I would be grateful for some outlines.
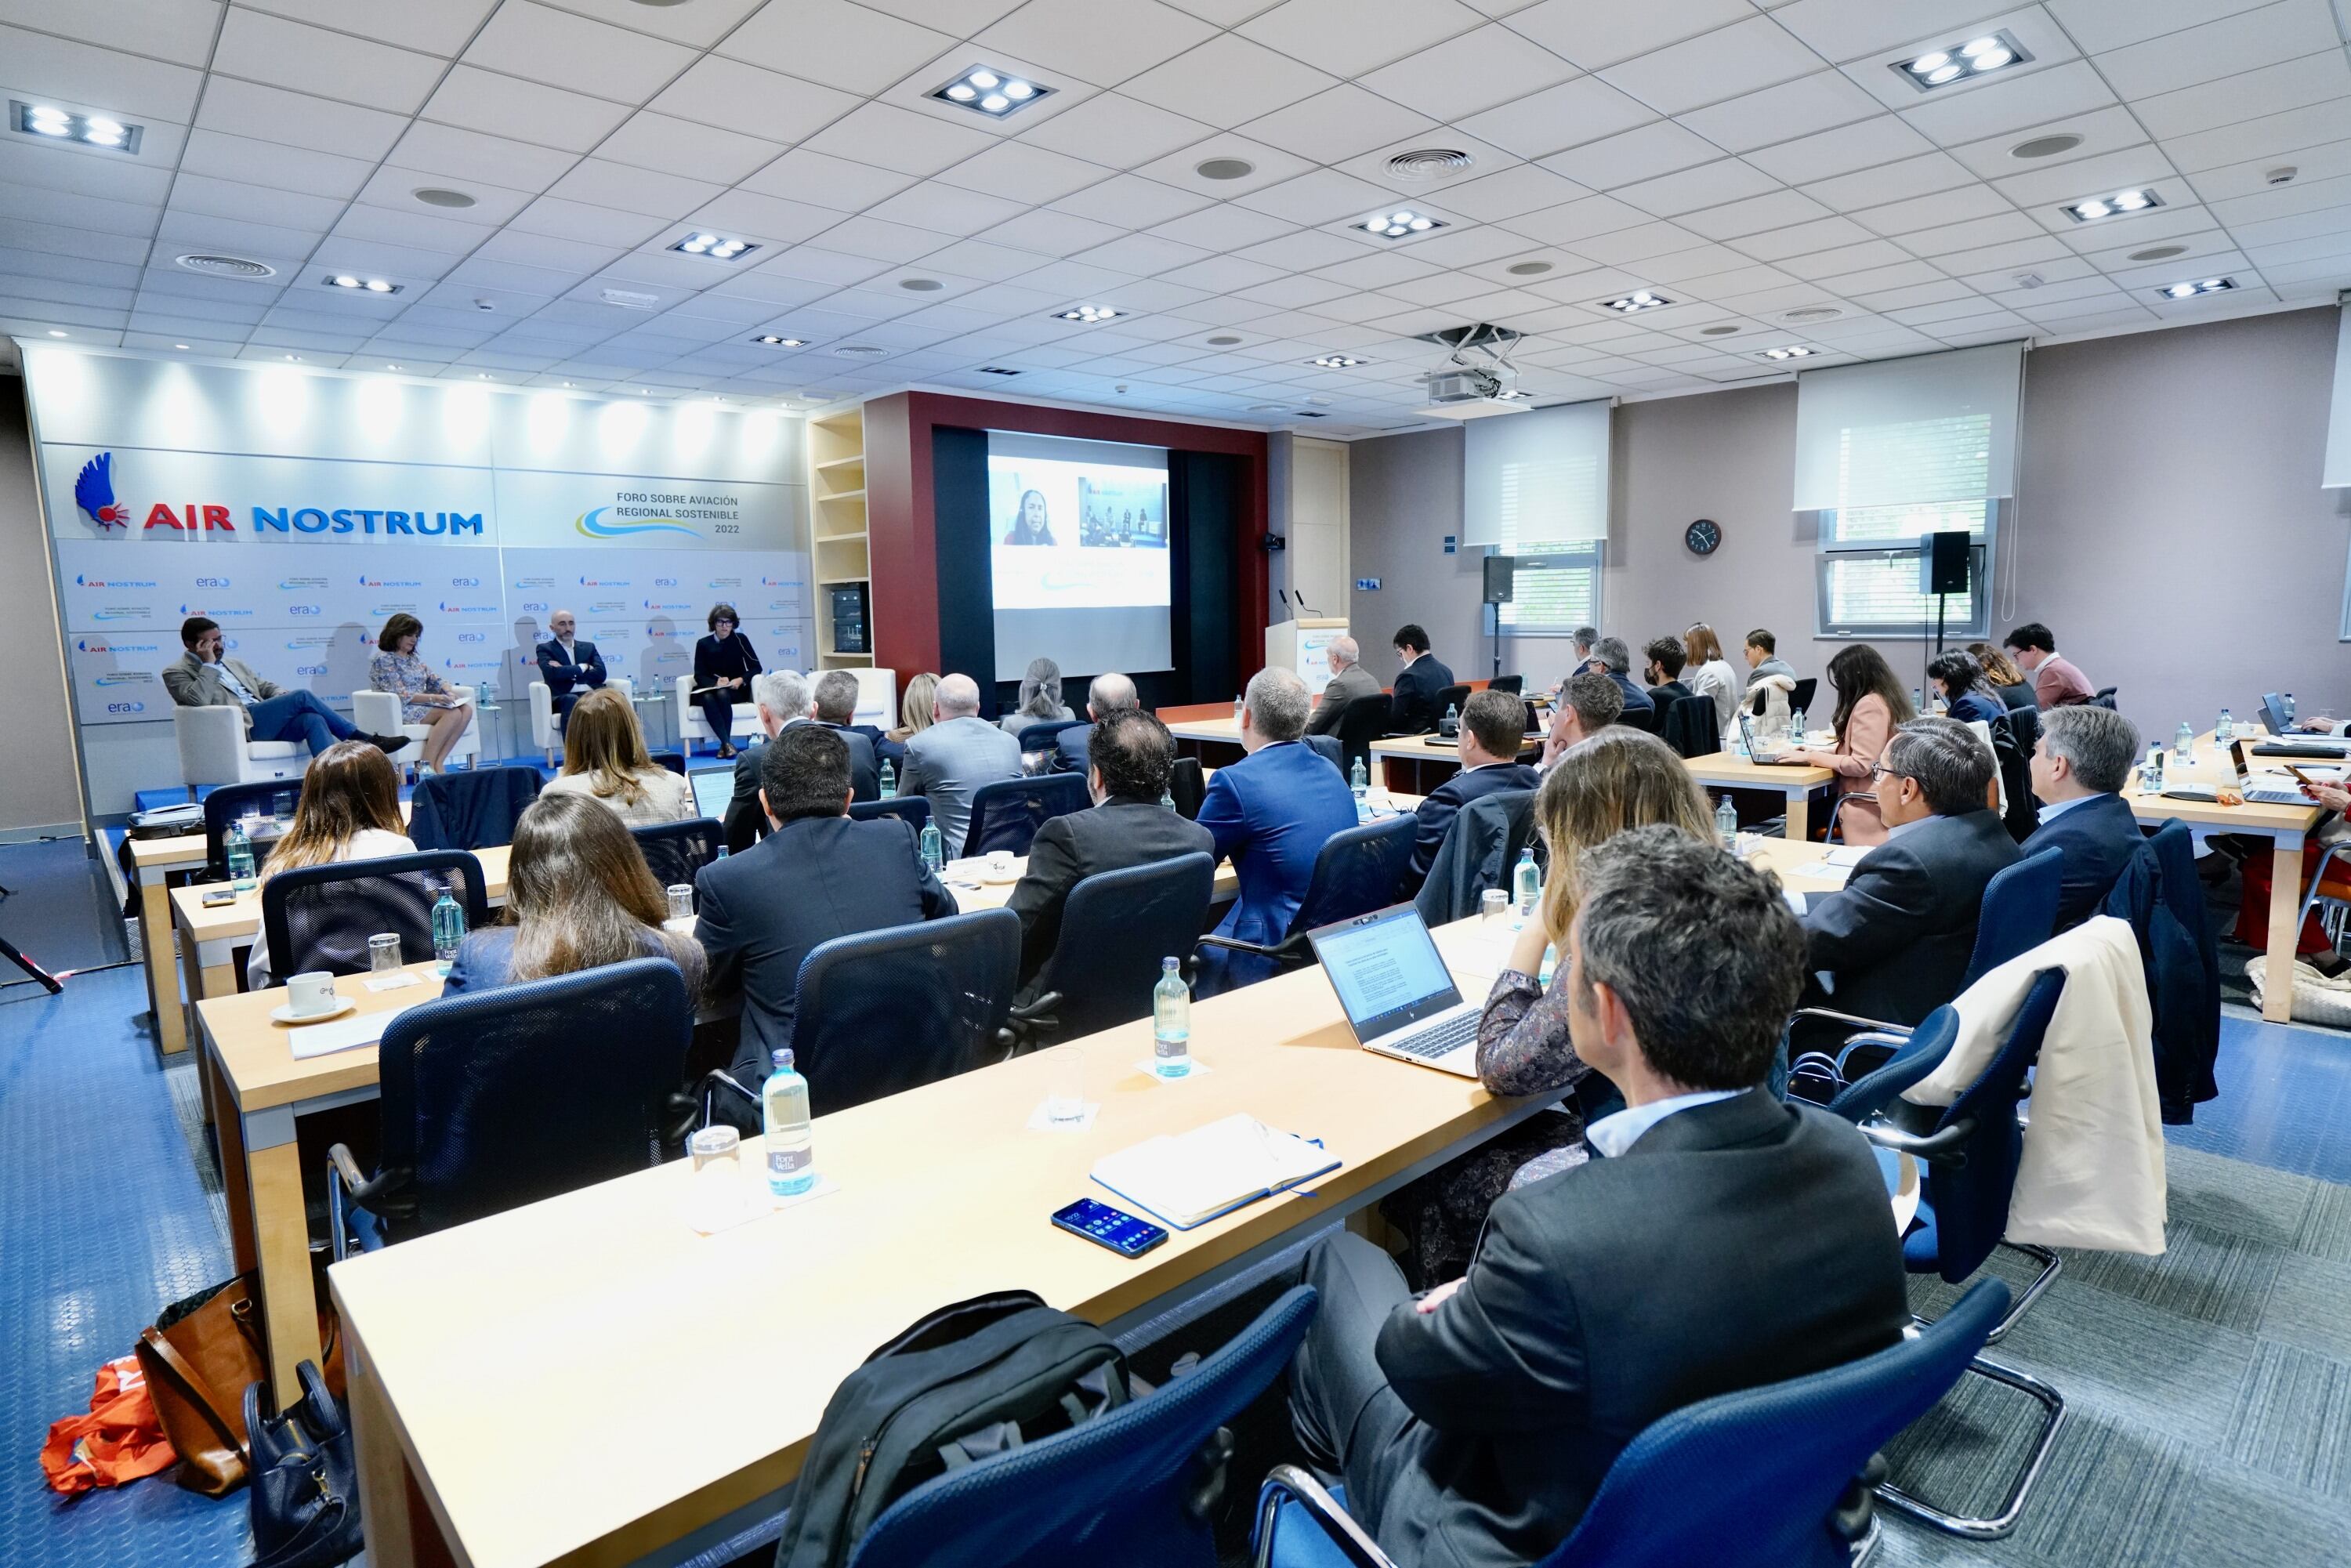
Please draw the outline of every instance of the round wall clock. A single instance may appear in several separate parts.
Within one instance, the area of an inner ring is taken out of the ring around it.
[[[1685,546],[1694,554],[1700,557],[1708,556],[1719,548],[1722,538],[1720,526],[1711,519],[1700,518],[1689,524],[1685,533]]]

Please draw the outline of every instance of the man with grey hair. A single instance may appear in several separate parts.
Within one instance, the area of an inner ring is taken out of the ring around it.
[[[1582,669],[1593,659],[1601,638],[1597,627],[1586,624],[1576,627],[1570,632],[1571,669]]]
[[[2041,732],[2031,763],[2032,789],[2041,804],[2038,826],[2024,844],[2028,855],[2053,847],[2062,853],[2058,930],[2068,929],[2096,914],[2121,873],[2145,841],[2130,807],[2120,796],[2139,753],[2140,737],[2135,727],[2115,710],[2085,705],[2053,707],[2041,714]]]
[[[812,702],[808,683],[798,671],[780,669],[761,672],[750,678],[749,688],[764,739],[747,744],[734,755],[733,791],[721,823],[730,854],[740,854],[769,831],[768,819],[758,802],[761,780],[761,755],[767,743],[790,725],[807,720]]]
[[[1335,734],[1350,703],[1360,698],[1383,695],[1382,688],[1376,679],[1360,665],[1360,646],[1353,636],[1342,635],[1332,640],[1326,647],[1326,658],[1332,673],[1309,721],[1308,734]]]
[[[1543,748],[1538,770],[1546,771],[1567,750],[1617,721],[1623,710],[1621,691],[1603,674],[1584,671],[1572,675],[1563,683],[1555,702],[1552,724]]]
[[[1655,703],[1646,688],[1630,678],[1630,650],[1622,638],[1603,637],[1593,645],[1584,668],[1606,676],[1619,690],[1624,698],[1622,715],[1644,714],[1650,716],[1623,719],[1637,727],[1655,730]]]
[[[1085,775],[1089,772],[1091,742],[1097,727],[1117,712],[1140,709],[1140,702],[1134,680],[1122,673],[1109,672],[1095,676],[1089,685],[1086,710],[1088,722],[1061,730],[1055,737],[1056,761],[1053,771]]]
[[[940,680],[934,697],[934,725],[907,737],[905,767],[898,786],[902,795],[922,794],[928,801],[943,838],[945,853],[951,858],[964,853],[973,797],[982,784],[1021,777],[1021,755],[1017,738],[978,716],[980,699],[977,685],[969,675],[952,673]]]
[[[812,716],[815,723],[838,732],[849,747],[853,800],[868,801],[879,799],[878,768],[872,736],[851,727],[860,690],[856,678],[850,671],[836,669],[819,674],[812,688]]]
[[[1968,726],[1948,718],[1924,717],[1899,726],[1873,770],[1873,789],[1887,837],[1857,862],[1842,890],[1807,899],[1804,919],[1816,988],[1813,998],[1844,1013],[1889,1023],[1914,1025],[1958,994],[1972,955],[1984,889],[1992,877],[2022,856],[1995,808],[1993,754]]]
[[[1239,730],[1244,759],[1216,771],[1196,820],[1214,838],[1217,856],[1232,860],[1238,878],[1238,897],[1214,935],[1267,946],[1282,941],[1306,894],[1317,855],[1329,837],[1356,824],[1355,806],[1347,782],[1336,768],[1302,743],[1311,701],[1303,681],[1291,671],[1267,667],[1251,677],[1245,691]],[[1213,946],[1203,952],[1199,978],[1204,996],[1265,977],[1275,971],[1269,959]]]

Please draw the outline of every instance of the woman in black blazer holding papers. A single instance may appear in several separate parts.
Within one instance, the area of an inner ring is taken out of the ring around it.
[[[734,705],[747,698],[751,677],[762,673],[762,665],[747,640],[736,632],[740,622],[734,606],[723,601],[713,606],[706,620],[711,633],[696,643],[693,682],[694,700],[719,744],[718,758],[731,759],[737,753],[730,740]]]

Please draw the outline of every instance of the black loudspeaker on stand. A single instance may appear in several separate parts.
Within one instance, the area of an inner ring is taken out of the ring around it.
[[[1492,674],[1498,679],[1502,673],[1499,647],[1499,605],[1514,601],[1516,558],[1506,556],[1489,556],[1482,559],[1483,577],[1483,603],[1491,608],[1493,648]]]
[[[1944,647],[1948,595],[1970,591],[1973,561],[1973,536],[1965,530],[1948,530],[1926,536],[1928,548],[1927,563],[1928,580],[1926,589],[1936,598],[1935,653],[1939,654]]]

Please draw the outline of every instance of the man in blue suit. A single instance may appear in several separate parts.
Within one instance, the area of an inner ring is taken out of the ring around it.
[[[1245,758],[1215,772],[1196,821],[1212,833],[1217,856],[1232,860],[1239,882],[1238,898],[1215,934],[1260,945],[1279,944],[1305,897],[1319,851],[1332,835],[1354,825],[1355,809],[1348,783],[1336,768],[1302,743],[1311,700],[1301,677],[1290,671],[1267,667],[1252,677],[1245,692],[1239,733]],[[1248,984],[1275,972],[1269,961],[1227,949],[1207,948],[1201,955],[1200,980],[1203,995]]]
[[[1401,897],[1416,894],[1459,810],[1472,801],[1497,791],[1536,789],[1541,779],[1535,769],[1515,760],[1523,746],[1524,704],[1517,694],[1489,689],[1472,693],[1462,709],[1458,744],[1461,769],[1425,798],[1416,811],[1419,825]]]
[[[2041,734],[2030,763],[2032,791],[2040,802],[2039,825],[2023,845],[2027,856],[2054,846],[2062,852],[2061,891],[2056,929],[2066,930],[2095,915],[2144,838],[2129,805],[2120,795],[2139,752],[2140,739],[2135,727],[2116,711],[2085,705],[2049,708],[2041,715]]]
[[[583,690],[603,686],[608,679],[607,669],[593,642],[575,641],[576,621],[572,611],[559,608],[549,619],[550,636],[536,646],[536,661],[551,695],[559,736],[566,731],[569,715]]]

